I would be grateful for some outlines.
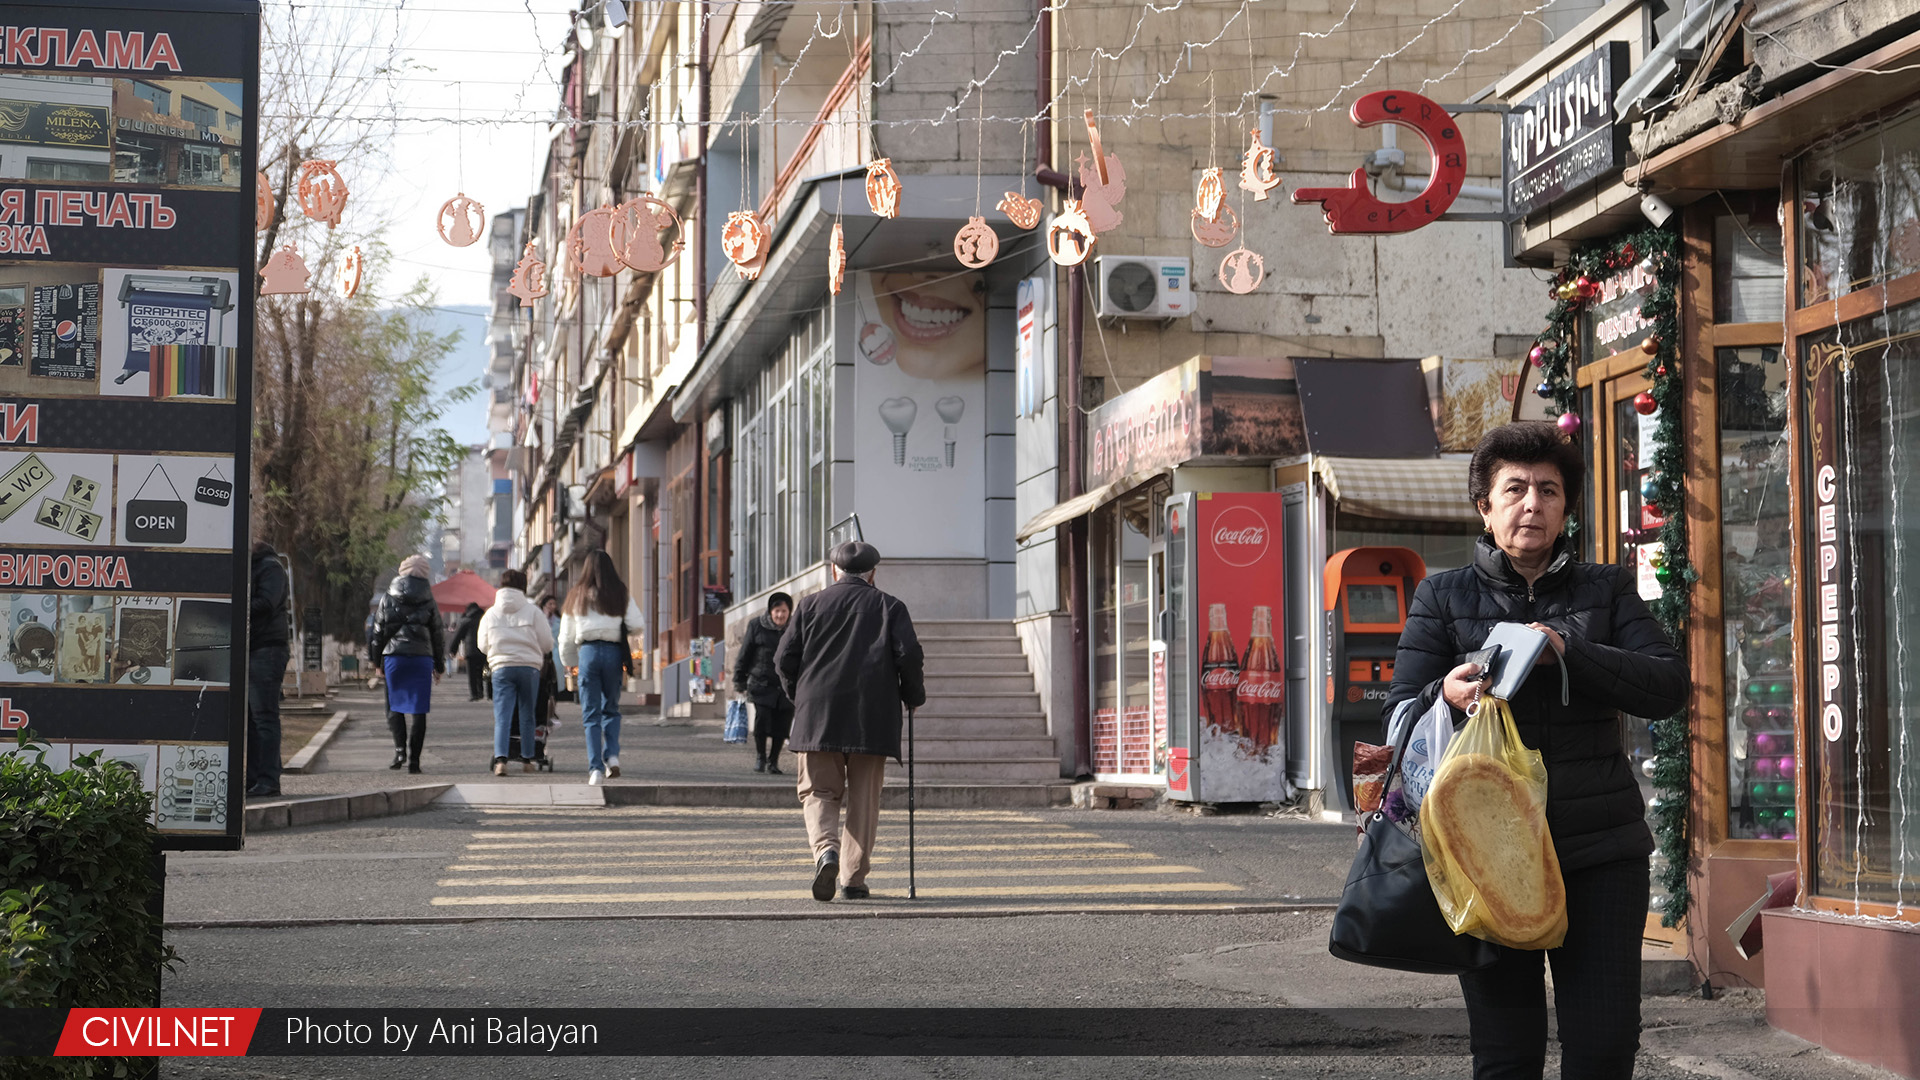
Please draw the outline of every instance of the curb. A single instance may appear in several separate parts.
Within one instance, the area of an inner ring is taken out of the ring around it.
[[[985,908],[859,908],[851,905],[865,902],[838,901],[815,911],[771,912],[762,913],[730,911],[683,913],[647,912],[596,914],[538,914],[443,916],[401,916],[353,918],[301,918],[168,921],[166,930],[235,929],[286,929],[343,926],[388,925],[460,925],[501,922],[772,921],[873,920],[910,919],[990,919],[1029,916],[1135,915],[1260,915],[1333,912],[1337,903],[1316,901],[1268,904],[1188,904],[1044,905]]]
[[[440,783],[358,793],[267,801],[251,804],[245,807],[244,826],[246,833],[393,816],[423,809],[455,785]]]
[[[330,718],[287,763],[282,766],[282,773],[305,774],[318,766],[327,745],[348,720],[350,713],[344,710],[334,712]]]

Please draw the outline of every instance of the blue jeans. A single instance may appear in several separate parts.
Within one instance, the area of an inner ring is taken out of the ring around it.
[[[606,770],[605,758],[618,756],[621,715],[618,708],[623,680],[622,645],[603,641],[586,641],[580,645],[578,682],[582,719],[590,770]]]
[[[507,757],[511,727],[517,715],[523,760],[533,761],[535,741],[535,711],[540,669],[530,666],[493,667],[494,758]]]

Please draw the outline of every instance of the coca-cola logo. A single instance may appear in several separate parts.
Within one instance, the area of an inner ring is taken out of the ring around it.
[[[1232,666],[1213,667],[1204,672],[1201,680],[1202,690],[1233,690],[1239,683],[1242,677]]]
[[[1260,673],[1246,673],[1242,678],[1237,689],[1237,696],[1241,701],[1266,704],[1280,703],[1284,695],[1284,680]]]
[[[1213,524],[1212,547],[1215,556],[1227,566],[1242,568],[1252,566],[1266,556],[1269,546],[1269,525],[1265,518],[1257,511],[1247,505],[1228,507],[1216,517]]]

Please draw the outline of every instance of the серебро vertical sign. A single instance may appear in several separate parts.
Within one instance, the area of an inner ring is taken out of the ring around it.
[[[153,820],[164,848],[237,848],[241,839],[246,712],[247,542],[253,300],[253,217],[258,101],[259,7],[255,0],[67,0],[0,7],[0,621],[0,728],[27,727],[48,743],[55,768],[94,750],[135,770],[154,797]]]

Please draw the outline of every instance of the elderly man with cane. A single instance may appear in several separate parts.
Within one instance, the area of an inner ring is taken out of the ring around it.
[[[870,894],[866,883],[877,828],[886,757],[901,758],[902,710],[925,704],[922,651],[905,604],[872,585],[880,553],[864,541],[848,541],[832,549],[833,585],[798,602],[775,654],[775,669],[795,709],[789,746],[798,759],[798,788],[815,863],[811,895],[820,902],[832,900],[837,880],[845,899],[864,899]],[[839,818],[845,805],[844,832]]]

